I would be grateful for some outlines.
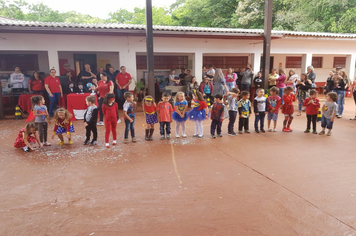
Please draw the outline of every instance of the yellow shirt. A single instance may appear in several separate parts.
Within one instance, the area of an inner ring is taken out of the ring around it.
[[[279,75],[278,74],[272,75],[271,73],[269,76],[269,79],[278,79],[279,77]],[[271,86],[275,86],[276,85],[276,81],[269,81],[269,85]]]

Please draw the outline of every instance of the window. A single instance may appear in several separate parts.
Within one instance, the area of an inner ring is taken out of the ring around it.
[[[188,56],[154,56],[154,65],[155,69],[168,69],[187,68],[188,66]],[[136,58],[136,63],[137,69],[147,69],[147,57],[144,55],[137,55]]]
[[[346,66],[346,57],[334,57],[334,61],[333,66],[334,68],[339,67],[345,68]]]
[[[286,68],[301,68],[302,61],[302,57],[286,57]]]
[[[323,58],[321,57],[313,57],[312,60],[312,66],[315,68],[322,68],[322,64]]]
[[[210,65],[214,65],[215,68],[220,68],[225,69],[230,68],[230,67],[235,69],[237,68],[246,67],[246,66],[248,62],[248,57],[246,56],[230,56],[232,57],[224,56],[205,56],[203,59],[203,65],[207,67]]]
[[[0,54],[0,71],[13,71],[15,65],[20,67],[20,69],[25,69],[28,71],[39,70],[38,55],[36,54]]]

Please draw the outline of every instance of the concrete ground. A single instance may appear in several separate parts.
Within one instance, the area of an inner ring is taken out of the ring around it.
[[[293,133],[281,133],[283,118],[279,116],[278,133],[244,134],[233,137],[226,135],[227,124],[224,120],[222,138],[210,139],[208,132],[210,122],[204,122],[205,134],[204,139],[193,139],[194,123],[187,121],[187,139],[175,139],[160,141],[157,127],[153,142],[144,141],[143,113],[138,113],[136,123],[137,144],[122,144],[124,124],[119,124],[117,129],[120,137],[118,145],[109,149],[104,148],[104,127],[99,127],[99,145],[94,147],[82,146],[85,131],[81,121],[74,122],[76,132],[73,145],[58,146],[58,140],[52,141],[52,146],[28,153],[13,148],[13,143],[20,128],[24,127],[24,120],[0,120],[0,235],[200,235],[356,235],[356,164],[354,143],[356,122],[348,119],[354,116],[354,104],[352,99],[346,99],[346,110],[343,118],[335,121],[333,133],[331,137],[303,133],[306,127],[305,113],[292,122]],[[250,129],[253,130],[253,117],[250,121]]]

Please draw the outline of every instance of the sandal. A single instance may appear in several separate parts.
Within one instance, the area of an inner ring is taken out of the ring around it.
[[[350,118],[350,120],[356,120],[356,115],[354,118]]]

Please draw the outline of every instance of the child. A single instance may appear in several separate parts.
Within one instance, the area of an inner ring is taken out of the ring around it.
[[[171,131],[170,124],[172,121],[172,114],[173,110],[172,106],[169,102],[170,98],[171,98],[169,94],[165,92],[163,92],[162,95],[162,101],[158,103],[157,108],[156,106],[158,120],[160,123],[160,130],[161,138],[159,139],[163,140],[165,137],[165,129],[166,131],[166,138],[169,139],[170,139],[170,135]]]
[[[256,77],[254,78],[253,82],[256,90],[255,93],[255,98],[257,95],[257,90],[262,87],[263,80],[262,77],[262,73],[260,72],[258,72]]]
[[[210,104],[213,98],[212,95],[214,91],[214,87],[212,83],[207,76],[204,76],[202,81],[199,87],[199,90],[202,94],[204,98],[205,97],[207,99],[208,105],[210,108]]]
[[[125,92],[124,95],[125,100],[126,100],[123,106],[124,116],[125,125],[124,142],[126,145],[128,142],[128,136],[130,130],[131,134],[132,142],[136,142],[134,127],[135,119],[135,108],[136,102],[134,102],[134,98],[132,93],[130,92]]]
[[[316,127],[316,121],[320,104],[319,100],[317,98],[317,94],[318,94],[316,90],[312,89],[309,93],[310,93],[310,97],[306,98],[304,101],[303,106],[307,107],[306,108],[307,122],[307,129],[303,132],[305,133],[309,133],[310,131],[310,125],[312,121],[313,127],[313,133],[316,134],[317,134]]]
[[[282,108],[282,113],[284,114],[285,118],[283,122],[283,127],[282,131],[285,132],[291,132],[293,131],[290,127],[294,117],[293,115],[294,111],[293,103],[295,100],[295,96],[293,90],[295,89],[291,86],[287,86],[284,90],[284,93],[283,98],[284,104]]]
[[[84,143],[84,145],[88,145],[88,144],[92,145],[96,145],[97,143],[97,135],[98,137],[96,123],[98,115],[98,109],[96,105],[95,104],[96,100],[96,96],[87,96],[86,99],[86,104],[88,107],[84,115],[84,125],[86,129],[86,139]],[[93,138],[91,142],[90,143],[90,139],[91,131],[93,134]]]
[[[247,91],[242,91],[241,93],[242,99],[240,99],[238,103],[239,119],[239,134],[241,134],[243,133],[242,129],[244,128],[245,133],[250,133],[249,128],[249,118],[251,114],[251,102],[249,101],[250,93]]]
[[[236,120],[238,108],[237,110],[237,99],[239,95],[240,91],[239,89],[235,87],[236,88],[232,88],[230,92],[226,95],[228,95],[227,98],[229,109],[229,116],[228,131],[228,135],[235,136],[236,136],[236,133],[234,131],[234,125]]]
[[[39,146],[40,149],[42,146],[40,142],[38,133],[37,132],[37,128],[36,124],[32,123],[28,123],[25,128],[24,128],[20,130],[16,139],[14,143],[14,147],[17,148],[22,148],[24,152],[29,152],[36,149],[33,145],[37,142]]]
[[[63,108],[58,108],[55,112],[53,120],[55,121],[55,125],[54,130],[52,137],[52,140],[56,134],[60,140],[59,145],[63,145],[64,141],[63,134],[67,133],[68,143],[69,145],[73,144],[72,140],[71,139],[71,133],[74,132],[74,127],[71,121],[70,120],[72,116],[67,110]]]
[[[179,85],[180,81],[177,77],[176,79],[175,73],[175,69],[171,69],[169,77],[169,81],[168,85],[171,86],[175,86]]]
[[[186,127],[185,123],[188,118],[186,110],[187,110],[188,104],[186,100],[185,99],[184,92],[178,92],[176,95],[175,99],[175,103],[174,106],[175,110],[173,113],[172,117],[176,122],[176,128],[175,126],[176,134],[176,138],[179,138],[179,128],[181,125],[182,129],[182,137],[185,138],[187,137],[185,133]]]
[[[264,89],[260,88],[256,90],[257,96],[256,98],[255,96],[254,103],[255,122],[254,124],[255,128],[255,132],[258,133],[260,132],[265,133],[264,127],[264,123],[265,115],[267,114],[268,108],[267,103],[266,105],[267,99],[264,95]],[[260,122],[260,131],[259,131],[258,127],[258,123]]]
[[[113,139],[112,145],[116,145],[116,137],[117,139],[116,131],[118,112],[118,105],[115,101],[115,95],[112,93],[107,93],[104,98],[103,104],[102,106],[102,110],[105,117],[104,123],[105,125],[105,146],[106,148],[110,148],[109,141],[110,131],[112,131]]]
[[[217,130],[217,135],[218,137],[222,137],[221,130],[222,122],[224,118],[224,110],[223,99],[222,101],[223,96],[221,94],[217,94],[214,98],[214,103],[211,110],[211,121],[212,119],[211,126],[211,138],[216,138],[215,134],[215,130]]]
[[[48,116],[49,116],[47,108],[44,104],[45,104],[44,96],[38,95],[37,96],[33,96],[31,99],[33,105],[33,114],[35,117],[35,123],[37,126],[39,134],[40,141],[42,146],[50,146],[51,144],[47,142],[47,136],[48,124],[46,118]]]
[[[327,134],[327,136],[330,136],[332,134],[331,132],[338,108],[338,104],[336,102],[338,98],[337,93],[333,92],[329,92],[328,94],[327,92],[325,104],[322,107],[322,119],[321,121],[322,131],[318,134],[321,135],[325,134],[325,128],[327,128],[329,130]]]
[[[194,107],[193,109],[189,111],[188,115],[189,119],[195,122],[195,135],[194,133],[193,137],[203,138],[203,128],[202,121],[208,118],[208,108],[207,104],[204,99],[202,94],[198,91],[194,90],[193,97],[194,103]]]
[[[158,121],[158,120],[156,112],[156,105],[154,101],[152,96],[149,95],[144,98],[143,110],[146,118],[146,124],[147,124],[145,140],[147,141],[151,141],[153,140],[152,135],[153,137],[154,128],[154,124],[159,122]]]
[[[280,106],[281,106],[282,98],[277,95],[279,92],[279,88],[278,88],[274,86],[270,89],[270,95],[267,99],[268,111],[267,117],[268,125],[268,131],[271,132],[277,132],[276,126],[277,124],[278,114]],[[274,126],[273,125],[273,130],[270,128],[271,120],[273,120]]]

